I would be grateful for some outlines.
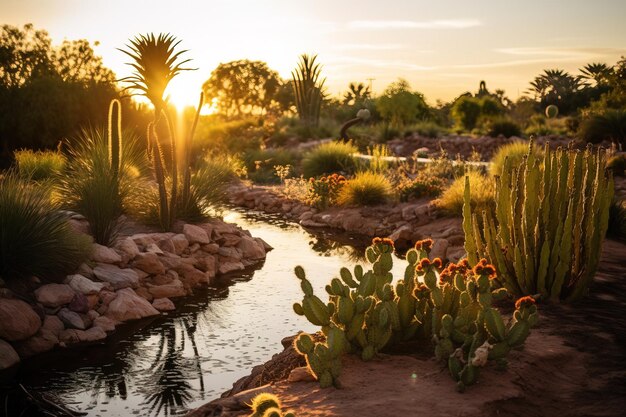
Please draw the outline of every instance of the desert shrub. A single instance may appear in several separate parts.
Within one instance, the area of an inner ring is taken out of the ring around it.
[[[615,176],[626,176],[626,154],[616,155],[610,158],[607,162],[607,169],[611,170]]]
[[[497,118],[487,122],[486,126],[487,130],[488,136],[493,137],[497,137],[501,135],[507,138],[514,136],[521,136],[521,131],[519,125],[513,121],[509,119],[505,118]]]
[[[306,317],[313,325],[321,327],[325,337],[323,342],[305,333],[299,334],[294,343],[297,352],[305,357],[310,371],[324,388],[336,385],[341,372],[342,356],[346,353],[358,354],[364,362],[374,359],[379,353],[392,351],[411,342],[429,346],[433,343],[436,360],[446,366],[459,391],[475,383],[482,368],[491,361],[505,367],[507,354],[513,349],[520,349],[538,319],[536,302],[531,296],[517,300],[512,317],[507,320],[492,306],[493,301],[504,301],[508,295],[505,289],[497,287],[498,278],[495,268],[484,259],[472,266],[465,260],[458,264],[450,264],[444,269],[442,259],[429,259],[432,240],[420,241],[406,253],[407,266],[403,277],[399,277],[393,285],[393,240],[376,238],[364,253],[371,266],[367,271],[360,265],[355,266],[354,273],[345,267],[325,288],[330,297],[327,302],[317,297],[302,267],[295,267],[296,277],[300,280],[304,296],[300,303],[294,303],[294,313]]]
[[[339,173],[350,174],[355,172],[358,164],[353,154],[357,153],[358,149],[350,142],[344,142],[335,141],[322,144],[305,154],[302,164],[303,175],[306,177],[315,177],[335,173]]]
[[[54,178],[58,177],[64,170],[66,163],[66,158],[59,151],[34,151],[26,149],[14,152],[14,155],[19,175],[22,178],[37,181]]]
[[[262,142],[263,138],[267,136],[269,128],[254,117],[250,117],[234,120],[221,120],[214,116],[204,116],[200,118],[194,137],[194,140],[192,145],[194,154],[199,155],[204,155],[206,151],[220,152],[232,154],[241,153],[253,149],[258,149]]]
[[[332,175],[322,177],[318,179],[310,178],[308,185],[308,189],[305,201],[307,204],[323,210],[333,205],[337,204],[340,193],[346,181],[345,177],[337,174],[330,174]]]
[[[59,211],[59,206],[50,202],[47,189],[20,181],[16,174],[10,173],[0,179],[0,278],[6,281],[34,275],[46,279],[57,279],[75,271],[78,266],[85,261],[91,249],[91,241],[88,236],[75,232],[68,223],[66,215]]]
[[[392,195],[392,186],[389,180],[383,175],[367,171],[361,172],[344,184],[338,198],[338,203],[344,205],[357,205],[361,206],[382,204],[388,201]]]
[[[58,189],[63,206],[85,216],[90,223],[90,231],[96,242],[105,245],[112,243],[116,237],[120,226],[118,219],[124,212],[125,206],[134,207],[142,205],[145,196],[138,190],[138,180],[149,171],[147,157],[138,137],[128,132],[123,133],[121,152],[119,177],[113,175],[110,163],[109,148],[107,132],[102,129],[83,130],[68,150],[70,157],[65,174],[61,177]],[[132,201],[137,198],[141,201]]]
[[[424,121],[413,124],[405,129],[405,136],[412,135],[410,134],[417,133],[419,136],[433,138],[438,138],[447,133],[447,129],[443,127],[432,121]]]
[[[470,179],[467,185],[464,212],[465,247],[470,263],[481,257],[492,258],[501,276],[501,283],[508,291],[517,296],[538,294],[553,301],[574,301],[585,294],[598,266],[603,238],[607,229],[609,208],[613,193],[613,178],[605,173],[606,154],[588,149],[582,152],[569,148],[552,151],[546,145],[543,158],[536,158],[531,145],[526,159],[516,171],[507,160],[495,190],[495,217],[491,210],[483,212],[470,207],[470,185],[472,191],[476,188]]]
[[[286,197],[290,199],[298,201],[303,203],[308,204],[309,183],[311,183],[301,176],[294,178],[286,178],[284,182],[284,186],[278,191]]]
[[[626,201],[618,201],[615,198],[609,208],[609,214],[607,231],[606,236],[613,239],[626,242]]]
[[[483,210],[494,208],[494,181],[491,177],[487,177],[475,171],[468,171],[466,175],[470,179],[471,189],[471,199],[472,207],[479,212]],[[436,206],[453,215],[461,215],[463,212],[465,181],[465,177],[459,177],[452,182],[449,187],[444,190],[440,198],[433,202]]]
[[[403,79],[399,79],[398,81],[391,83],[377,100],[377,108],[385,122],[395,127],[399,127],[405,125],[421,120],[429,116],[429,108],[422,93],[412,91],[408,82]]]
[[[439,197],[447,185],[448,181],[442,178],[421,173],[413,178],[407,176],[401,179],[397,184],[397,188],[399,195],[401,201],[405,202],[414,199],[425,197]]]
[[[379,144],[367,148],[367,153],[370,158],[367,163],[367,169],[372,172],[377,173],[383,173],[387,171],[392,163],[386,158],[392,156],[390,151],[388,147],[383,144]]]
[[[462,96],[455,101],[452,107],[451,113],[459,128],[466,131],[470,131],[475,128],[481,113],[481,105],[479,100],[470,96]]]
[[[598,143],[606,140],[626,146],[626,110],[620,109],[607,109],[604,113],[591,115],[586,119],[581,122],[579,129],[579,134],[582,139],[589,143]]]
[[[492,175],[501,175],[504,165],[505,160],[507,157],[510,162],[512,167],[519,167],[529,150],[529,143],[525,141],[517,141],[503,145],[496,151],[491,160],[491,164],[489,167],[489,173]],[[540,149],[533,147],[533,150],[536,156],[540,156],[542,154]]]
[[[268,149],[261,149],[249,150],[241,156],[245,165],[248,178],[254,182],[259,183],[278,183],[279,179],[275,174],[276,172],[275,167],[288,165],[293,166],[297,164],[299,160],[299,156],[296,152],[278,148],[272,148]]]

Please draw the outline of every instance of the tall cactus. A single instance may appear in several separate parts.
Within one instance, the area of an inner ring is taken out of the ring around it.
[[[321,72],[321,68],[320,64],[315,62],[317,55],[311,56],[304,54],[300,56],[300,61],[296,70],[292,71],[293,84],[296,106],[299,117],[307,127],[315,127],[318,125],[321,106],[324,96],[323,90],[325,79],[320,79]]]
[[[600,149],[594,152],[590,146],[583,152],[570,148],[553,151],[546,144],[543,158],[537,158],[532,151],[534,145],[531,140],[526,160],[516,170],[507,159],[501,177],[496,178],[496,203],[495,216],[489,212],[479,214],[469,212],[469,181],[466,181],[463,227],[466,239],[465,247],[471,263],[482,257],[490,258],[497,268],[500,284],[516,296],[538,294],[555,301],[574,301],[586,293],[598,266],[602,242],[608,223],[608,212],[614,191],[612,175],[605,170],[606,152]]]
[[[122,119],[121,102],[117,99],[113,99],[110,103],[108,117],[108,139],[109,161],[112,175],[117,182],[121,166],[122,142],[122,126],[121,128]]]

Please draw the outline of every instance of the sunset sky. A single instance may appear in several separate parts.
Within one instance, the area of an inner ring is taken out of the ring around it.
[[[617,0],[580,1],[576,0],[510,1],[497,0],[431,1],[403,0],[372,1],[216,0],[193,1],[129,0],[0,0],[0,23],[15,25],[33,23],[37,29],[47,29],[56,45],[63,40],[84,38],[101,43],[96,50],[120,78],[129,74],[125,56],[115,48],[123,48],[129,38],[141,33],[168,32],[179,38],[198,71],[182,74],[171,87],[172,100],[178,104],[193,104],[203,83],[219,63],[240,59],[262,60],[287,79],[301,52],[318,54],[330,93],[337,94],[345,90],[350,81],[372,82],[374,92],[379,93],[391,82],[400,77],[407,79],[414,89],[423,93],[432,105],[437,99],[450,100],[467,90],[476,91],[480,80],[485,80],[489,89],[503,88],[513,100],[525,92],[531,79],[545,68],[560,68],[576,73],[578,68],[589,62],[603,62],[613,65],[626,51],[626,2]]]

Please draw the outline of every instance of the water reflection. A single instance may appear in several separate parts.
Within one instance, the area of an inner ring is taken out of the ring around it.
[[[62,351],[28,361],[20,370],[17,380],[33,390],[54,393],[68,406],[95,416],[164,416],[177,415],[217,397],[254,366],[266,361],[283,348],[279,340],[300,330],[311,331],[317,330],[303,318],[292,313],[292,304],[301,298],[298,282],[292,271],[297,263],[304,267],[317,293],[321,295],[325,284],[338,273],[341,266],[349,266],[362,261],[364,243],[351,236],[343,236],[337,241],[322,233],[311,234],[298,226],[282,221],[278,215],[260,219],[253,214],[228,212],[225,219],[239,224],[274,247],[261,269],[221,279],[215,287],[198,292],[192,297],[177,301],[178,311],[149,321],[125,325],[101,345]],[[404,267],[398,263],[396,274]]]

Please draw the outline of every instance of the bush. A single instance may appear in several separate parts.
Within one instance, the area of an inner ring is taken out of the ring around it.
[[[308,190],[305,202],[309,205],[313,206],[321,210],[323,210],[333,205],[337,204],[338,198],[344,185],[346,180],[342,175],[333,174],[326,177],[322,177],[319,179],[310,178],[308,186]]]
[[[447,181],[441,178],[420,173],[414,178],[405,177],[399,181],[397,187],[399,194],[400,200],[404,202],[424,197],[439,197],[447,185]]]
[[[473,209],[480,213],[482,210],[491,209],[495,205],[494,198],[494,183],[493,179],[474,171],[467,171],[466,176],[470,178],[471,190],[471,202]],[[449,187],[443,191],[441,197],[433,202],[436,206],[453,215],[462,215],[463,211],[465,182],[465,177],[459,177],[453,181]]]
[[[405,136],[412,135],[410,134],[416,133],[420,136],[424,137],[433,138],[438,138],[447,133],[447,129],[441,126],[434,122],[430,121],[425,121],[423,122],[419,122],[412,125],[405,129]]]
[[[279,166],[296,165],[299,159],[299,155],[296,152],[278,148],[272,148],[270,149],[262,149],[250,150],[244,153],[242,157],[247,173],[249,179],[256,183],[278,183],[279,180],[274,167]]]
[[[588,143],[598,143],[606,140],[626,146],[626,110],[618,109],[608,109],[602,114],[597,114],[591,115],[586,119],[581,122],[579,130],[580,137]]]
[[[529,148],[529,143],[524,141],[517,141],[503,145],[496,151],[492,158],[490,167],[488,172],[492,175],[501,175],[506,158],[511,161],[511,166],[515,168],[520,166],[524,158],[528,154]],[[542,155],[542,152],[536,147],[532,147],[536,156]]]
[[[344,185],[338,197],[338,203],[344,205],[374,205],[386,203],[391,197],[392,193],[392,186],[388,179],[383,175],[367,171],[359,173],[353,178],[347,181]]]
[[[451,110],[453,118],[455,119],[457,125],[461,130],[470,131],[475,128],[479,117],[481,113],[481,105],[479,100],[469,96],[460,96],[454,103]]]
[[[58,177],[64,170],[66,163],[66,158],[60,152],[54,151],[34,151],[25,149],[14,152],[14,155],[17,165],[19,176],[24,179],[29,179],[35,181],[39,181]]]
[[[344,142],[335,141],[322,144],[309,152],[305,155],[302,166],[304,177],[315,177],[335,173],[339,173],[350,174],[355,172],[357,167],[357,159],[352,155],[358,152],[357,148],[350,142]]]
[[[606,237],[621,241],[626,243],[626,201],[619,201],[614,199],[609,209],[609,217]]]
[[[493,137],[497,137],[501,135],[507,138],[514,136],[521,136],[521,130],[519,126],[513,121],[509,119],[505,118],[497,118],[487,122],[487,126],[488,136]]]
[[[91,242],[88,236],[76,233],[67,222],[67,217],[58,210],[58,206],[49,201],[47,190],[20,181],[15,174],[9,174],[0,180],[0,277],[7,281],[32,275],[45,279],[57,279],[75,271],[77,267],[85,261],[91,249]]]

